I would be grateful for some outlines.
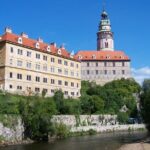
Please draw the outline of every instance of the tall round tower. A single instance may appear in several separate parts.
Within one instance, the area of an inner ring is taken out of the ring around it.
[[[101,15],[101,20],[99,25],[99,29],[97,33],[97,50],[100,51],[105,51],[109,50],[110,51],[114,51],[114,43],[113,36],[113,32],[111,32],[111,24],[107,13],[104,9]]]

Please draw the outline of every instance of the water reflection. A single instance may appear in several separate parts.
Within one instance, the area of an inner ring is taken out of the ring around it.
[[[36,143],[27,145],[11,146],[3,148],[0,148],[0,150],[117,150],[122,144],[127,143],[134,142],[143,139],[147,136],[147,134],[143,132],[137,132],[131,133],[121,132],[119,133],[112,133],[102,134],[94,136],[89,136],[77,137],[69,138],[64,140],[60,140],[56,142],[52,143]]]

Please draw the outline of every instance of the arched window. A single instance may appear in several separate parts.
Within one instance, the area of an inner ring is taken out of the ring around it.
[[[108,48],[108,42],[105,42],[105,48]]]

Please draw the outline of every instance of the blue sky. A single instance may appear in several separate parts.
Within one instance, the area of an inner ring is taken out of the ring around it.
[[[79,50],[96,50],[96,33],[98,29],[98,25],[100,20],[100,14],[102,10],[102,0],[37,0],[8,0],[4,1],[1,1],[0,18],[0,34],[3,34],[5,26],[10,26],[15,34],[20,34],[22,31],[28,34],[30,38],[36,39],[40,36],[46,43],[52,42],[56,42],[58,46],[64,43],[66,48],[70,51],[73,50],[76,52]],[[111,20],[112,25],[112,29],[114,33],[115,37],[115,50],[124,50],[127,55],[132,59],[132,68],[134,68],[133,72],[136,74],[140,70],[144,68],[147,72],[146,76],[150,77],[150,11],[150,0],[106,0],[106,9],[108,13]]]

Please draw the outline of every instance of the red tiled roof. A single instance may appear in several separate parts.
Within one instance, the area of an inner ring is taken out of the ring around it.
[[[42,42],[37,41],[39,40],[35,40],[28,38],[24,37],[20,35],[20,36],[15,34],[6,32],[3,36],[2,34],[0,41],[8,41],[13,43],[18,44],[18,38],[21,37],[22,39],[22,44],[20,44],[20,45],[31,48],[38,50],[38,51],[47,52],[47,48],[49,45],[50,49],[50,53],[56,55],[58,55],[58,51],[59,49],[61,50],[61,54],[60,56],[70,59],[72,59],[76,60],[75,57],[71,58],[70,55],[70,53],[64,48],[58,48],[55,46],[51,44],[47,44]],[[35,45],[37,43],[39,43],[39,48],[36,48]]]
[[[129,57],[126,55],[125,54],[123,51],[110,51],[106,50],[108,51],[80,51],[75,55],[76,59],[83,61],[86,60],[113,60],[111,61],[116,60],[116,61],[119,60],[117,61],[121,60],[125,60],[130,61]]]

